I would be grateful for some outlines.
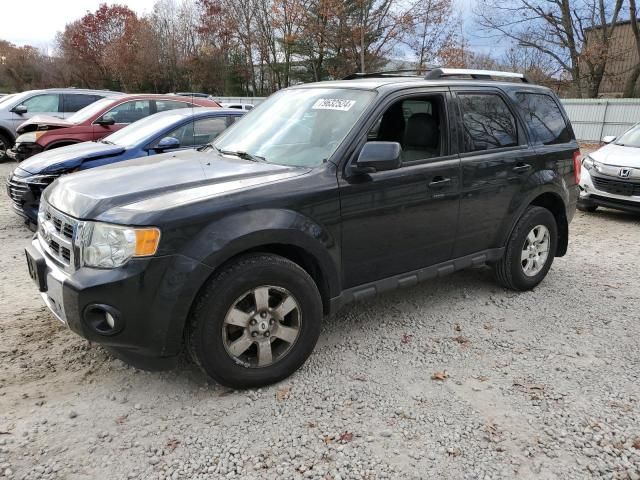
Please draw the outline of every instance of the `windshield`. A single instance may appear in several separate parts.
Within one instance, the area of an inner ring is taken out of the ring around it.
[[[640,148],[640,124],[633,127],[616,139],[614,143],[617,145],[633,147]]]
[[[318,166],[333,154],[375,96],[375,92],[352,89],[316,88],[302,88],[281,91],[271,96],[223,134],[213,145],[220,151],[230,154],[237,152],[243,157],[251,157],[275,164],[309,167]]]
[[[160,113],[144,118],[133,123],[104,138],[104,142],[126,147],[133,147],[147,140],[154,135],[186,118],[184,114],[173,113],[183,110],[182,109],[169,113]]]
[[[83,123],[93,116],[99,113],[104,109],[110,105],[115,100],[112,98],[103,98],[89,105],[70,116],[67,120],[72,123],[77,124]]]

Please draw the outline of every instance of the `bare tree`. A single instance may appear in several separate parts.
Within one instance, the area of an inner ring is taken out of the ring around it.
[[[637,52],[639,61],[636,64],[626,81],[624,88],[624,97],[632,97],[637,96],[636,85],[640,76],[640,32],[638,27],[638,23],[636,20],[638,16],[635,0],[629,0],[629,16],[631,20],[631,27],[635,41],[635,45]]]

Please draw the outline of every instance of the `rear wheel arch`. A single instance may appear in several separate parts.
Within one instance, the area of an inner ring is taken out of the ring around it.
[[[13,144],[15,140],[15,136],[14,135],[11,131],[4,127],[0,126],[0,135],[1,135],[7,139],[11,144]]]
[[[66,140],[59,140],[61,141],[56,141],[44,147],[44,151],[49,150],[79,143],[81,142]]]
[[[538,196],[531,201],[529,205],[542,207],[550,211],[555,218],[558,230],[558,241],[555,256],[557,257],[561,257],[565,255],[568,247],[568,222],[565,204],[561,197],[557,194],[552,192],[547,192]]]

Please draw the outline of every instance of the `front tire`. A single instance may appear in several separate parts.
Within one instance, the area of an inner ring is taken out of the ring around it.
[[[507,243],[504,256],[494,267],[497,281],[507,288],[518,291],[523,291],[532,289],[540,283],[546,276],[554,260],[557,246],[557,226],[554,215],[548,210],[542,207],[530,206],[518,221]]]
[[[251,254],[239,258],[226,266],[210,279],[194,305],[186,333],[186,341],[190,355],[206,374],[223,385],[236,389],[254,388],[278,382],[294,373],[306,360],[313,350],[320,333],[323,312],[321,298],[316,284],[306,271],[296,264],[283,257],[269,254]]]

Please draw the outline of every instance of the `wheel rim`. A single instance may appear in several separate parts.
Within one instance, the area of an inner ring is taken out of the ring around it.
[[[264,284],[245,293],[236,300],[226,314],[222,328],[222,337],[224,346],[227,353],[234,361],[248,368],[260,368],[270,366],[281,360],[288,354],[298,338],[302,319],[300,306],[294,296],[284,288]]]
[[[7,146],[5,142],[1,137],[0,139],[0,159],[5,158]]]
[[[537,225],[531,229],[525,239],[521,255],[521,264],[524,274],[531,277],[540,273],[544,267],[548,258],[550,247],[550,234],[548,228],[543,225]]]

